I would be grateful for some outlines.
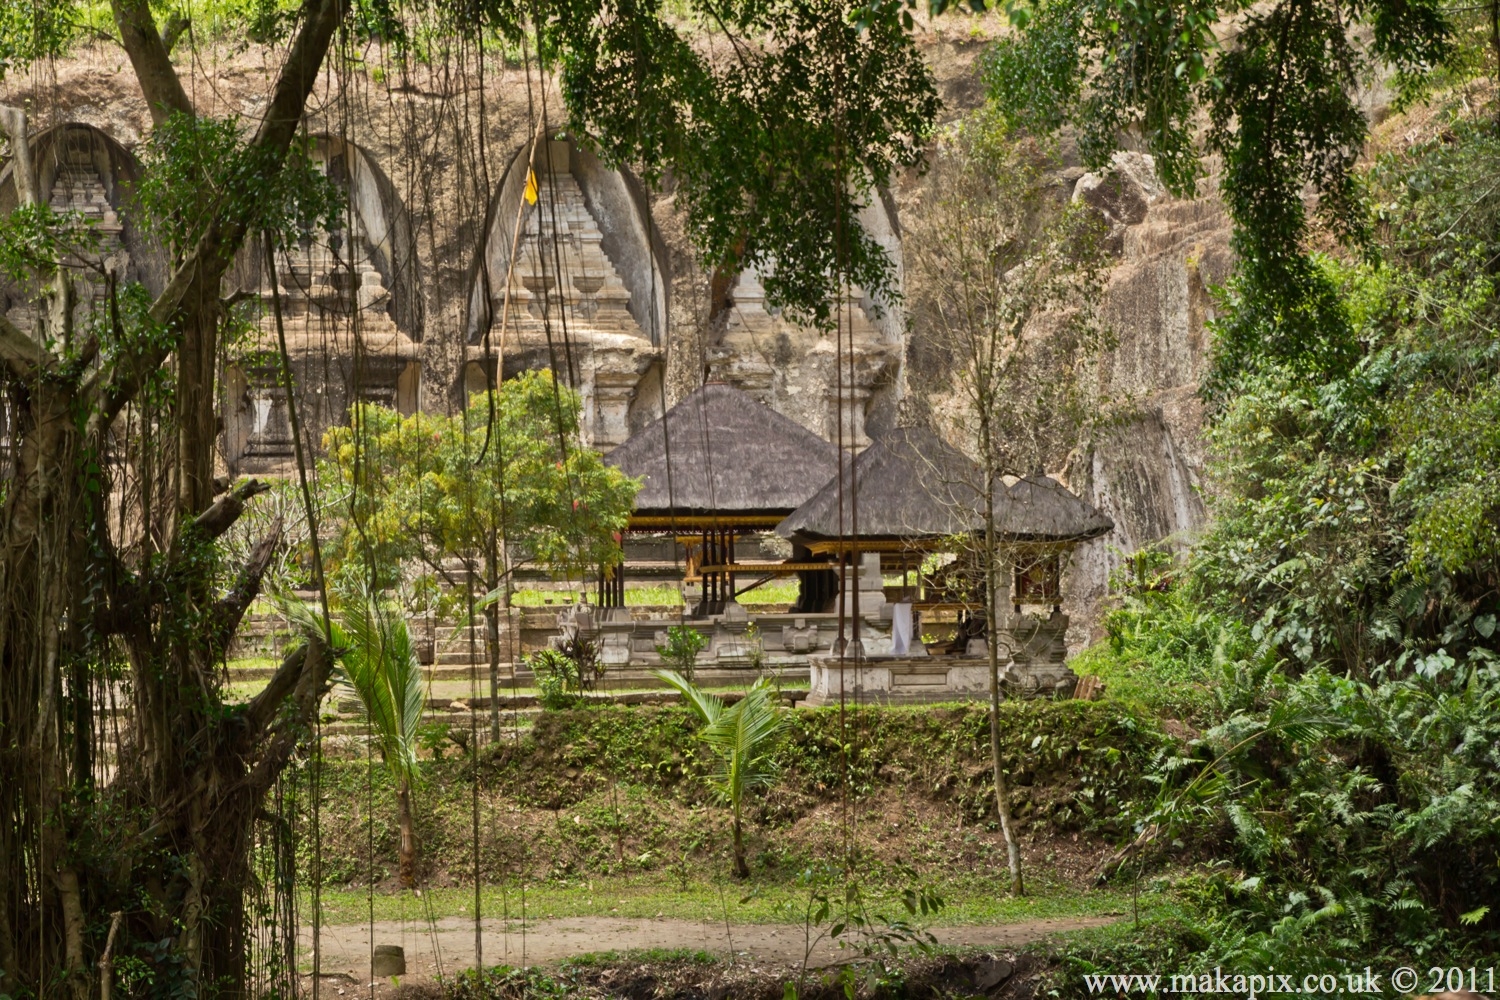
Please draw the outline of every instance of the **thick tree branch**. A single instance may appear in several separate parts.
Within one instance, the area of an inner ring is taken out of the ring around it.
[[[180,12],[174,12],[169,16],[166,24],[163,28],[161,37],[163,46],[169,55],[183,34],[187,32],[191,24],[191,19]]]
[[[221,497],[194,520],[194,525],[208,540],[216,539],[225,533],[242,515],[248,500],[271,489],[270,484],[259,480],[251,479]]]
[[[169,49],[156,25],[147,0],[112,0],[113,15],[120,34],[121,43],[127,52],[149,107],[154,124],[160,126],[174,111],[193,116],[194,109],[170,60]]]
[[[52,356],[0,314],[0,358],[13,373],[23,379],[28,379],[50,366],[54,360]]]
[[[27,134],[27,121],[23,110],[7,105],[0,105],[0,127],[9,139],[13,157],[13,176],[19,205],[24,206],[37,204],[39,200],[35,171]]]
[[[216,653],[226,649],[246,611],[259,593],[261,582],[272,561],[281,538],[282,522],[279,517],[266,536],[253,548],[234,585],[225,596],[216,603],[212,627],[213,634],[209,637],[210,646]]]
[[[292,710],[275,729],[273,738],[247,778],[251,792],[257,802],[272,785],[314,720],[328,685],[333,660],[321,637],[311,636],[301,652],[300,669],[296,669],[292,694]],[[246,718],[259,723],[260,728],[247,729],[252,739],[274,719],[288,689],[283,682],[275,702],[262,701],[266,693],[258,696]],[[288,664],[284,661],[278,675],[286,671]]]
[[[310,644],[295,647],[283,656],[282,662],[263,690],[249,701],[243,717],[246,730],[252,740],[267,728],[276,715],[282,702],[296,687],[302,675],[303,667],[311,648]]]
[[[137,394],[146,379],[180,344],[185,319],[206,303],[219,302],[221,280],[250,228],[254,206],[240,206],[233,215],[216,216],[186,260],[179,266],[150,309],[150,318],[175,332],[150,348],[124,355],[99,370],[86,388],[97,404],[89,423],[97,430],[109,426],[127,402]],[[274,87],[266,114],[250,145],[271,155],[266,161],[279,168],[297,132],[305,106],[335,32],[346,11],[348,0],[309,0],[304,19]],[[153,24],[151,41],[142,43],[143,49],[162,47]],[[145,0],[115,0],[118,10],[134,3],[145,9]]]

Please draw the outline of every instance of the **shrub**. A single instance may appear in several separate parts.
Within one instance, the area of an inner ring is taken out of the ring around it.
[[[544,709],[554,710],[571,707],[577,699],[576,690],[578,686],[578,668],[576,662],[559,649],[543,649],[526,656],[526,663],[535,674],[539,693],[539,701]]]
[[[677,625],[669,628],[666,645],[659,645],[654,647],[669,669],[675,670],[691,683],[694,678],[697,656],[708,644],[708,638],[690,625]]]

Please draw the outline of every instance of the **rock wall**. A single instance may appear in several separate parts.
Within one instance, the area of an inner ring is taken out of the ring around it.
[[[1110,574],[1126,554],[1153,543],[1183,544],[1204,524],[1206,514],[1201,494],[1204,482],[1203,408],[1196,392],[1209,358],[1208,322],[1214,317],[1213,289],[1227,281],[1233,267],[1228,220],[1215,196],[1183,201],[1162,192],[1147,155],[1118,153],[1112,171],[1082,175],[1075,184],[1073,197],[1095,208],[1111,225],[1109,244],[1118,261],[1110,272],[1100,309],[1114,341],[1100,362],[1099,400],[1118,414],[1086,447],[1072,456],[1061,476],[1073,490],[1108,514],[1116,523],[1114,532],[1079,548],[1068,576],[1066,600],[1079,627],[1070,638],[1075,646],[1096,626],[1098,602],[1105,596]]]
[[[1099,393],[1124,415],[1053,473],[1116,520],[1116,531],[1078,552],[1066,587],[1075,643],[1086,635],[1120,554],[1157,540],[1189,538],[1204,519],[1202,415],[1195,393],[1208,353],[1206,323],[1214,316],[1211,290],[1231,273],[1227,220],[1215,197],[1186,202],[1163,193],[1147,157],[1125,153],[1104,174],[1086,174],[1075,166],[1062,170],[1059,183],[1110,221],[1114,264],[1101,307],[1117,342],[1100,364]],[[409,289],[396,272],[384,276],[422,332],[402,340],[399,398],[417,397],[425,410],[453,412],[473,385],[473,365],[484,361],[475,312],[477,279],[510,251],[495,247],[521,194],[512,162],[534,135],[533,107],[548,106],[555,121],[561,104],[554,84],[541,89],[518,69],[434,64],[376,73],[324,74],[310,104],[309,133],[340,136],[358,151],[401,205],[421,282]],[[612,418],[632,427],[662,404],[671,405],[711,374],[739,381],[816,432],[834,437],[830,353],[816,331],[794,328],[756,308],[753,275],[736,276],[727,298],[745,307],[739,316],[724,311],[725,291],[696,263],[668,176],[654,192],[586,155],[573,157],[580,192],[602,237],[600,246],[632,296],[626,306],[633,320],[629,363],[637,368],[631,387],[603,386],[626,401]],[[0,100],[27,105],[35,129],[84,122],[138,158],[150,129],[147,108],[119,51],[102,44],[0,84]],[[852,302],[867,374],[853,416],[870,430],[892,425],[910,393],[907,369],[923,351],[923,330],[910,329],[898,305]],[[256,120],[276,59],[252,46],[174,56],[202,112]],[[972,66],[999,29],[996,18],[946,19],[918,35],[934,70],[949,120],[978,105],[983,95]],[[866,212],[879,238],[899,252],[903,211],[917,200],[927,180],[914,171]]]

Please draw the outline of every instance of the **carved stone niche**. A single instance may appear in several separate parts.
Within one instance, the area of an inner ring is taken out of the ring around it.
[[[295,453],[285,387],[274,359],[279,355],[277,312],[285,335],[299,421],[304,434],[307,457],[316,455],[325,430],[347,420],[350,406],[360,401],[410,413],[421,407],[421,338],[424,311],[415,245],[407,211],[388,178],[368,153],[351,143],[328,136],[313,139],[313,164],[343,190],[347,204],[341,219],[325,229],[305,232],[293,245],[276,249],[274,273],[266,264],[264,246],[254,247],[235,266],[242,286],[258,288],[261,310],[258,331],[244,351],[245,360],[228,368],[224,388],[224,459],[230,474],[288,474],[294,467]]]
[[[606,452],[661,413],[660,383],[667,318],[667,285],[661,266],[666,254],[644,211],[644,192],[628,173],[607,169],[591,152],[567,138],[522,147],[513,158],[496,193],[469,297],[468,354],[460,388],[467,395],[486,386],[486,370],[507,378],[526,370],[549,369],[580,393],[583,404],[583,431],[587,444]],[[527,176],[535,176],[535,204],[526,199]],[[488,334],[487,359],[475,359]]]
[[[141,176],[141,167],[133,155],[111,137],[93,126],[68,122],[42,130],[29,138],[39,191],[55,211],[76,217],[79,227],[93,230],[99,247],[84,256],[63,261],[74,281],[77,302],[73,318],[76,329],[83,329],[104,306],[107,293],[106,274],[113,274],[121,283],[140,281],[152,295],[159,293],[166,279],[164,255],[144,239],[131,217],[132,193]],[[28,333],[40,322],[41,289],[0,279],[0,309],[14,325]],[[8,163],[0,173],[0,215],[7,215],[19,205],[13,177],[13,164]]]
[[[841,427],[844,445],[857,451],[871,443],[867,425],[892,423],[904,380],[904,318],[897,303],[887,303],[858,287],[849,287],[835,309],[844,348],[840,358],[834,333],[792,323],[780,310],[768,304],[761,274],[749,268],[738,275],[722,311],[710,321],[719,334],[709,353],[710,377],[730,383],[831,441],[839,441]],[[895,287],[902,288],[901,244],[892,205],[879,193],[859,214],[861,226],[881,244],[893,264]]]

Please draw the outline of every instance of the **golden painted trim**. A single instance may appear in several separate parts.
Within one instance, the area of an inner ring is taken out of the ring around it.
[[[673,516],[632,514],[626,530],[637,530],[699,528],[715,530],[732,530],[739,527],[773,527],[785,519],[783,515],[685,515]]]
[[[806,562],[784,563],[750,562],[746,563],[713,564],[699,567],[701,573],[732,573],[741,574],[764,573],[789,573],[809,571],[837,570],[837,563],[829,562]]]

